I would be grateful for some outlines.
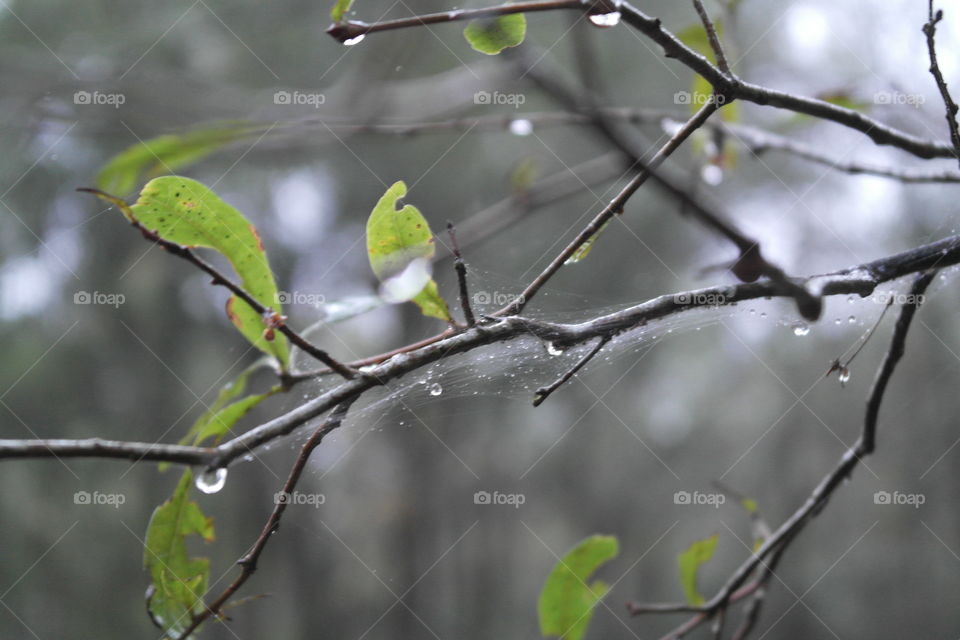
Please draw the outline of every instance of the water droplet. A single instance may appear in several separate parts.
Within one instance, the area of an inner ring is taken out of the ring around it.
[[[848,319],[848,321],[850,324],[854,324],[856,322],[856,318],[854,315],[850,315]]]
[[[765,318],[767,317],[767,313],[765,312],[761,312],[760,317],[761,318]]]
[[[803,323],[795,325],[793,329],[794,335],[799,336],[804,336],[808,335],[810,331],[810,327]]]
[[[530,135],[533,131],[533,125],[531,121],[526,119],[515,119],[510,122],[509,129],[512,134],[519,136],[525,136]]]
[[[603,28],[607,28],[615,26],[620,22],[621,14],[619,11],[614,11],[609,13],[603,14],[598,13],[592,14],[589,17],[590,22],[596,26]]]
[[[365,38],[365,34],[360,34],[358,36],[344,40],[343,43],[346,46],[352,46],[357,44],[361,42]]]
[[[551,342],[546,344],[547,351],[550,355],[554,356],[558,356],[563,354],[564,350],[560,348],[554,343]]]
[[[844,368],[839,372],[838,379],[842,386],[847,383],[850,379],[851,375],[850,369]]]
[[[836,318],[834,321],[835,325],[840,325],[842,321],[840,318]]]
[[[247,462],[251,462],[254,460],[254,456],[251,454],[247,454],[242,457],[243,461]]]
[[[430,396],[438,396],[442,394],[443,390],[441,385],[437,383],[432,383],[434,384],[429,385],[428,389]]]
[[[227,467],[221,467],[213,470],[209,469],[204,470],[201,474],[196,477],[195,484],[200,491],[207,494],[211,494],[216,493],[224,487],[227,475]]]
[[[701,168],[701,179],[707,184],[713,186],[719,185],[723,180],[723,170],[716,165],[712,164],[707,164]]]
[[[852,295],[850,295],[849,297],[848,295],[847,302],[850,304],[854,304],[856,301],[856,297]]]

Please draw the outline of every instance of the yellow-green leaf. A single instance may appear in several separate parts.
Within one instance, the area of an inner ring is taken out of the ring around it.
[[[187,555],[186,536],[197,535],[208,542],[214,539],[214,529],[212,520],[204,515],[197,504],[188,498],[193,476],[188,468],[181,478],[172,497],[154,510],[146,533],[144,557],[144,566],[149,571],[153,588],[148,604],[152,616],[172,638],[184,631],[191,621],[192,615],[202,610],[203,605],[202,598],[206,592],[209,575],[209,560],[205,558],[192,558]]]
[[[690,605],[698,606],[706,601],[697,589],[698,571],[700,567],[711,559],[715,551],[718,540],[718,533],[706,538],[692,543],[688,549],[679,555],[678,560],[681,581],[687,601]]]
[[[350,10],[353,0],[337,0],[330,13],[331,17],[334,22],[340,22],[345,14]]]
[[[97,177],[97,187],[107,192],[125,196],[133,191],[141,183],[154,177],[165,175],[199,160],[228,144],[262,132],[263,126],[250,123],[221,125],[213,128],[177,134],[163,135],[140,142],[126,149],[112,158],[101,170]]]
[[[464,36],[471,46],[477,51],[489,55],[495,55],[507,48],[517,46],[523,42],[526,32],[526,20],[523,13],[515,13],[487,19],[480,19],[471,21],[464,30]]]
[[[599,567],[617,555],[619,551],[617,539],[611,536],[594,535],[584,540],[571,550],[555,565],[542,588],[538,603],[538,612],[541,634],[545,637],[559,637],[565,640],[581,640],[586,630],[596,605],[609,589],[608,585],[599,580],[587,585],[589,578]]]
[[[282,312],[278,299],[278,290],[258,231],[241,213],[218,197],[214,192],[195,180],[178,176],[165,176],[150,181],[141,191],[137,203],[125,209],[124,214],[135,219],[148,229],[155,231],[165,240],[192,247],[212,248],[220,252],[229,260],[240,279],[240,285],[257,301],[278,313]],[[286,369],[289,361],[289,348],[286,338],[281,334],[270,331],[271,341],[265,335],[266,325],[260,315],[236,296],[232,296],[227,302],[227,313],[233,323],[251,344],[279,361],[281,368]]]
[[[565,264],[575,264],[581,261],[587,257],[591,251],[597,239],[604,231],[608,226],[611,220],[607,220],[598,230],[565,261]]]
[[[421,263],[428,266],[435,253],[435,245],[433,235],[425,218],[415,206],[408,204],[398,209],[398,201],[406,195],[407,187],[402,180],[392,185],[377,203],[368,219],[366,229],[368,254],[371,268],[380,281],[385,283],[394,278],[402,277],[411,265],[416,266]],[[416,303],[425,315],[446,320],[451,319],[447,304],[439,294],[436,283],[427,274],[425,284],[419,292],[405,297]]]

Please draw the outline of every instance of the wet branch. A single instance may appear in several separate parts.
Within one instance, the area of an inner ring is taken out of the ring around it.
[[[861,460],[874,451],[879,410],[889,382],[897,365],[904,353],[906,340],[912,320],[923,299],[923,295],[937,272],[932,269],[917,276],[914,280],[908,300],[902,307],[886,354],[880,366],[869,395],[861,434],[854,446],[847,450],[835,467],[823,478],[808,498],[731,576],[726,583],[712,599],[703,605],[694,607],[682,605],[637,606],[630,608],[631,613],[696,611],[697,615],[685,624],[693,626],[727,608],[734,594],[759,567],[769,567],[766,558],[783,553],[785,549],[800,532],[825,506],[835,491],[852,473]],[[747,632],[753,626],[748,617],[745,623]],[[667,638],[674,638],[680,635],[668,635]]]
[[[924,25],[922,30],[926,37],[930,65],[929,70],[934,78],[946,108],[946,117],[951,139],[959,162],[960,160],[960,132],[957,121],[958,106],[952,98],[938,64],[935,42],[936,26],[943,18],[943,11],[938,9],[935,13],[933,0],[928,1],[928,21]]]
[[[284,512],[290,502],[289,498],[294,491],[311,454],[327,435],[341,425],[353,401],[349,400],[337,406],[329,416],[304,444],[282,488],[281,493],[275,501],[275,505],[259,536],[249,551],[236,562],[241,568],[241,572],[221,594],[199,614],[194,617],[190,624],[180,635],[180,639],[184,640],[205,621],[214,616],[220,616],[225,605],[251,576],[256,571],[259,558],[271,537],[277,530]]]
[[[191,263],[204,272],[211,276],[213,285],[224,286],[261,316],[269,329],[275,329],[284,335],[295,345],[346,379],[354,377],[356,372],[333,358],[323,350],[309,342],[286,324],[286,319],[262,304],[244,289],[229,279],[218,270],[198,256],[189,248],[162,238],[157,232],[149,229],[137,220],[126,201],[97,189],[79,188],[78,191],[90,193],[110,202],[121,209],[132,226],[139,230],[145,239],[155,243],[168,252]]]
[[[764,298],[791,297],[792,293],[777,282],[766,281],[709,287],[678,294],[663,295],[640,304],[579,323],[564,324],[514,316],[501,318],[463,331],[448,331],[405,351],[401,351],[286,413],[212,448],[165,445],[132,442],[116,443],[100,440],[0,440],[0,458],[55,458],[59,456],[131,459],[134,454],[150,460],[166,460],[174,463],[223,467],[257,447],[286,435],[311,420],[373,388],[434,363],[480,347],[532,335],[542,340],[573,347],[598,338],[614,337],[639,326],[689,310],[727,305]],[[933,268],[944,268],[960,263],[960,234],[898,254],[829,274],[794,280],[795,285],[819,289],[823,296],[851,295],[870,296],[879,284]]]

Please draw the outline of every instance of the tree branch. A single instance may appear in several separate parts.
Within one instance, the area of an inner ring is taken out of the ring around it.
[[[694,7],[699,16],[708,36],[708,40],[716,58],[718,66],[721,72],[728,75],[732,75],[725,53],[719,38],[716,27],[705,8],[701,0],[693,0]]]
[[[729,101],[740,99],[760,105],[777,107],[831,121],[861,132],[877,144],[894,146],[922,158],[954,158],[958,154],[953,145],[924,139],[896,129],[856,111],[813,98],[798,96],[747,82],[726,74],[663,27],[660,19],[651,17],[622,0],[617,4],[623,21],[660,45],[666,57],[675,59],[703,77]],[[487,8],[436,13],[370,24],[358,21],[345,21],[331,26],[326,32],[342,42],[368,33],[516,13],[568,9],[592,10],[592,3],[588,0],[550,0],[539,2],[524,2]]]
[[[256,570],[259,558],[271,537],[278,529],[280,521],[301,476],[307,461],[315,448],[321,443],[325,436],[340,426],[353,402],[352,398],[337,406],[329,416],[302,446],[300,453],[291,469],[279,495],[275,496],[275,505],[259,536],[250,550],[236,562],[241,568],[241,572],[227,588],[201,613],[195,616],[188,627],[180,635],[180,639],[184,640],[205,621],[213,616],[219,616],[223,607],[252,575]]]
[[[889,382],[897,365],[904,353],[906,340],[912,320],[923,299],[923,295],[935,276],[936,270],[932,269],[917,276],[911,288],[909,299],[902,307],[886,354],[880,366],[868,398],[861,434],[854,446],[847,450],[835,467],[824,477],[804,503],[743,563],[734,572],[725,584],[710,601],[700,606],[684,609],[699,612],[687,625],[714,615],[728,606],[733,595],[758,567],[765,564],[764,559],[774,553],[782,553],[789,544],[799,533],[823,508],[843,481],[848,478],[862,459],[874,452],[879,409]],[[679,611],[675,605],[660,606],[659,611]],[[649,607],[642,609],[630,609],[643,613],[655,610]]]
[[[446,332],[442,338],[435,337],[408,351],[403,350],[292,410],[211,449],[142,443],[115,443],[101,441],[94,447],[89,440],[0,440],[0,458],[56,458],[62,452],[71,457],[117,458],[130,459],[133,451],[149,460],[167,460],[174,463],[223,467],[260,445],[290,433],[308,421],[369,390],[440,360],[484,346],[531,335],[567,348],[598,338],[611,337],[656,320],[689,310],[734,304],[755,299],[792,296],[781,283],[765,280],[753,283],[717,286],[661,296],[631,307],[575,324],[562,324],[515,316],[500,318],[491,323],[458,332]],[[793,280],[793,284],[821,291],[821,295],[870,295],[879,284],[932,268],[943,268],[960,263],[960,234],[904,252],[828,274]]]
[[[928,1],[928,22],[924,24],[922,30],[926,37],[930,64],[929,71],[933,75],[946,109],[946,118],[956,156],[960,162],[960,132],[958,128],[957,117],[958,107],[952,98],[938,64],[935,42],[936,26],[943,18],[943,10],[937,10],[935,14],[933,0]]]

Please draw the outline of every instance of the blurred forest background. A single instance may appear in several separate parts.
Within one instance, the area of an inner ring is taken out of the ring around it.
[[[327,36],[328,1],[0,2],[0,349],[0,438],[89,437],[175,442],[226,382],[257,357],[222,314],[226,295],[188,265],[150,247],[111,209],[74,189],[92,185],[103,163],[138,140],[216,121],[250,119],[288,129],[228,147],[183,172],[211,186],[258,225],[283,290],[316,294],[329,303],[375,294],[363,241],[365,219],[387,185],[401,179],[436,231],[449,219],[458,225],[474,292],[514,296],[622,185],[617,168],[582,185],[567,169],[612,151],[588,126],[508,126],[528,113],[563,110],[505,56],[487,57],[469,49],[459,24],[383,33],[346,48]],[[231,610],[234,622],[204,628],[206,638],[538,638],[535,598],[556,557],[593,532],[618,536],[622,554],[599,573],[615,586],[596,614],[588,638],[654,638],[682,620],[674,616],[629,618],[624,601],[682,601],[675,557],[694,540],[719,532],[717,556],[702,571],[701,588],[709,596],[748,553],[749,519],[732,500],[719,508],[675,504],[676,491],[711,492],[716,479],[753,498],[774,527],[794,511],[857,435],[870,382],[888,340],[893,313],[856,360],[846,388],[822,377],[830,361],[856,345],[880,314],[881,303],[838,298],[806,335],[796,335],[793,305],[773,300],[680,318],[636,333],[539,407],[531,408],[532,392],[570,363],[531,342],[487,348],[477,356],[485,376],[451,362],[429,373],[443,393],[432,395],[422,375],[383,391],[316,452],[299,490],[325,494],[325,504],[291,509],[242,595],[270,594]],[[953,596],[960,588],[960,500],[958,280],[948,271],[932,287],[882,409],[878,450],[786,553],[757,637],[957,638],[960,622]],[[0,461],[0,638],[157,637],[143,610],[142,540],[152,509],[170,495],[178,473],[113,460]],[[904,185],[877,177],[849,176],[772,151],[758,159],[743,150],[718,185],[705,183],[690,143],[668,162],[673,173],[762,243],[766,256],[794,275],[820,273],[868,261],[956,232],[955,185]],[[923,36],[926,2],[743,1],[725,35],[742,78],[806,95],[847,95],[875,117],[923,137],[947,140],[942,104],[929,73]],[[735,257],[729,245],[677,213],[678,205],[652,184],[643,187],[585,262],[564,268],[529,312],[559,321],[584,318],[673,291],[733,280],[729,273],[700,274],[703,268]],[[624,25],[601,30],[564,12],[529,14],[525,54],[575,87],[590,82],[606,105],[688,112],[673,96],[690,88],[692,75]],[[256,538],[303,437],[301,432],[232,467],[224,490],[196,498],[216,523],[217,541],[191,549],[212,559],[212,579],[235,574],[234,562]],[[316,341],[344,361],[370,355],[431,335],[443,327],[404,305],[374,310],[315,334]],[[842,127],[744,103],[742,121],[797,137],[839,157],[906,168],[919,162]],[[348,123],[429,121],[502,115],[505,125],[400,136],[350,131]],[[543,177],[556,173],[567,194],[544,207],[488,209],[505,198],[522,206],[517,169]],[[440,1],[357,0],[354,17],[369,21],[453,8]],[[959,82],[960,16],[951,5],[937,34],[947,81]],[[675,32],[697,22],[690,2],[648,0],[638,5]],[[318,393],[320,384],[266,401],[243,425],[252,426]],[[924,494],[922,507],[874,504],[877,490]],[[521,507],[474,504],[477,491],[524,494]],[[76,491],[123,494],[122,506],[74,504]],[[296,303],[286,308],[295,327],[321,319],[325,309]],[[322,105],[275,104],[276,91],[323,94]],[[122,305],[74,304],[77,292],[123,294]],[[926,96],[924,104],[876,104],[875,94],[893,91]],[[474,103],[478,90],[524,96],[524,105]],[[123,105],[75,103],[77,91],[124,95]],[[442,292],[455,299],[451,263],[435,265]],[[665,134],[656,118],[637,129],[651,145]],[[509,221],[498,231],[481,212]]]

